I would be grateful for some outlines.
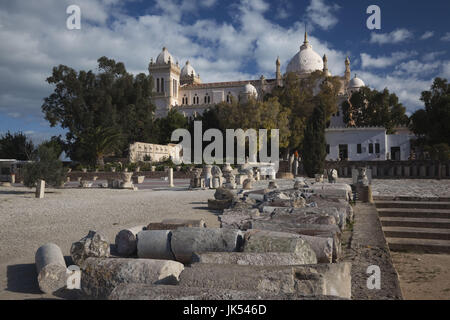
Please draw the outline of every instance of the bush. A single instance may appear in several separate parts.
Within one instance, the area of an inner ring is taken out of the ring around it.
[[[28,164],[24,168],[23,177],[25,186],[30,187],[34,187],[38,180],[42,179],[46,181],[46,184],[54,186],[60,186],[64,182],[66,175],[66,169],[63,168],[63,164],[61,160],[59,160],[58,156],[53,149],[47,146],[41,145],[38,149],[36,154],[33,157],[33,162]]]

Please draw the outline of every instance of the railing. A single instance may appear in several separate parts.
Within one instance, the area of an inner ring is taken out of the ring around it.
[[[359,167],[365,167],[372,170],[372,178],[379,179],[450,179],[450,161],[417,160],[401,161],[396,161],[389,160],[385,161],[327,161],[325,167],[329,169],[337,169],[339,178],[340,177],[352,178],[352,169],[356,169]],[[289,172],[289,161],[280,161],[280,171]],[[299,176],[306,174],[300,161],[298,171]],[[292,165],[292,172],[294,169],[294,165]]]

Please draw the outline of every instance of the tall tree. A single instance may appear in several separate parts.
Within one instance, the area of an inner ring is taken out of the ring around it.
[[[450,85],[446,79],[436,78],[431,86],[430,90],[422,92],[421,99],[425,103],[425,108],[417,110],[411,117],[411,128],[415,134],[424,139],[429,144],[445,143],[450,145]]]
[[[12,134],[8,130],[8,132],[0,137],[0,159],[30,160],[35,149],[32,141],[23,133],[19,132]]]
[[[322,174],[325,166],[326,150],[326,142],[325,135],[326,121],[324,104],[320,103],[314,110],[312,115],[308,121],[307,124],[304,135],[303,147],[301,155],[304,167],[305,170],[309,177],[314,177],[314,174]]]
[[[438,160],[450,160],[450,85],[447,81],[447,79],[435,78],[433,83],[429,91],[423,91],[421,95],[421,100],[425,103],[425,108],[417,110],[411,117],[411,123],[410,127],[415,134],[419,137],[418,142],[426,151],[428,151],[432,158]]]
[[[158,128],[159,139],[158,140],[160,144],[164,144],[171,143],[171,136],[173,131],[177,129],[188,129],[188,120],[185,116],[178,112],[177,108],[172,108],[168,113],[167,117],[157,119],[156,124]]]
[[[304,137],[303,134],[306,126],[307,120],[312,114],[315,107],[319,102],[323,105],[325,114],[326,122],[330,119],[331,115],[337,111],[338,97],[341,86],[338,77],[326,77],[322,71],[315,71],[309,77],[300,79],[295,73],[290,73],[286,74],[283,80],[283,87],[277,87],[269,94],[264,98],[277,97],[282,107],[289,112],[289,128],[292,133],[289,137],[289,143],[287,147],[287,151],[301,149]]]
[[[126,149],[128,144],[136,141],[149,142],[153,128],[153,112],[155,108],[151,102],[152,80],[150,76],[143,74],[135,76],[127,72],[123,63],[104,57],[98,59],[98,74],[91,71],[76,71],[69,67],[62,65],[53,68],[52,76],[47,79],[48,83],[55,86],[54,92],[44,100],[42,107],[45,117],[49,121],[51,126],[59,125],[63,128],[68,129],[66,136],[66,152],[72,159],[87,162],[96,160],[92,158],[86,158],[86,154],[82,149],[81,137],[87,134],[96,128],[114,128],[122,135],[121,144],[121,149]],[[90,157],[94,156],[94,152],[89,152]]]
[[[351,114],[356,126],[378,126],[386,128],[387,133],[394,133],[395,127],[408,125],[409,119],[405,113],[406,109],[399,101],[398,97],[394,93],[390,93],[387,88],[380,92],[374,89],[373,90],[367,87],[363,87],[358,91],[353,93],[350,99],[350,104],[348,101],[344,101],[342,106],[344,117],[344,122],[349,123]]]

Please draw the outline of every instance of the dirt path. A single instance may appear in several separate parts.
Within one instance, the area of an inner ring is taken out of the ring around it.
[[[424,299],[429,300],[450,300],[450,255],[446,254],[427,254],[413,253],[391,252],[391,256],[394,262],[394,265],[399,275],[400,284],[404,298],[410,300]]]

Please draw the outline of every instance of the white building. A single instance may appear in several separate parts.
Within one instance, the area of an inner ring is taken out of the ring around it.
[[[277,57],[275,64],[276,70],[274,79],[267,79],[262,75],[259,80],[236,81],[209,83],[202,83],[200,76],[188,60],[182,68],[165,47],[155,60],[151,59],[149,71],[154,80],[154,102],[156,106],[156,117],[165,117],[171,108],[176,108],[179,112],[188,117],[199,114],[218,103],[229,102],[233,99],[247,99],[250,95],[261,100],[266,93],[270,93],[275,87],[283,85],[282,75],[280,70],[281,64]],[[350,98],[351,94],[365,86],[364,81],[355,76],[351,80],[350,61],[348,56],[345,61],[345,72],[343,76],[339,77],[342,84],[338,99],[338,112],[331,117],[330,126],[326,131],[326,136],[329,152],[326,160],[346,159],[351,161],[362,160],[385,160],[390,159],[407,160],[410,152],[410,139],[414,136],[403,130],[394,135],[387,135],[385,128],[348,128],[343,119],[341,104]],[[295,54],[286,67],[286,72],[294,72],[301,78],[306,78],[313,72],[319,70],[323,72],[323,80],[332,75],[328,68],[326,55],[321,56],[313,50],[305,31],[305,37],[298,53]]]

